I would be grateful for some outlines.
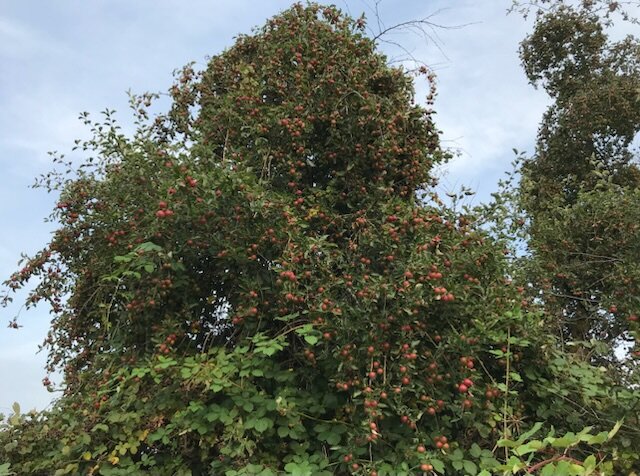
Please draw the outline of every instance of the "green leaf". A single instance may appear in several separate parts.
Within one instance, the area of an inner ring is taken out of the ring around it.
[[[296,313],[289,314],[282,316],[276,317],[275,320],[287,322],[295,319],[301,314],[298,312],[294,312]]]
[[[542,469],[540,473],[540,476],[560,476],[556,472],[556,468],[554,464],[546,464]]]
[[[162,440],[167,433],[165,428],[158,428],[157,430],[147,436],[149,442],[154,442],[160,440]]]
[[[575,473],[572,470],[572,466],[573,466],[570,462],[566,461],[561,461],[557,463],[555,470],[555,476],[568,476]]]
[[[514,451],[517,455],[522,456],[529,453],[535,452],[542,448],[546,446],[542,441],[538,440],[533,440],[520,446],[515,448]]]
[[[67,474],[71,474],[77,472],[78,467],[78,463],[70,463],[65,466],[65,468],[56,470],[54,474],[54,476],[64,475]]]
[[[511,379],[516,382],[521,382],[523,381],[519,373],[514,372],[510,372],[509,374]]]
[[[136,377],[142,378],[143,377],[151,371],[151,369],[149,368],[136,368],[132,370],[131,375],[131,376],[135,378]]]
[[[254,426],[255,430],[261,433],[262,433],[268,429],[273,426],[273,421],[267,418],[261,418],[256,420]]]
[[[497,445],[499,447],[503,447],[514,448],[520,445],[519,444],[518,442],[507,439],[502,439],[498,440]]]
[[[463,461],[463,466],[465,471],[472,476],[476,476],[478,469],[476,465],[476,464],[471,461],[467,460]]]
[[[275,347],[262,347],[260,350],[259,348],[257,352],[261,353],[267,356],[271,356],[275,354],[279,349],[278,349]]]
[[[156,368],[162,369],[166,369],[173,366],[177,365],[177,361],[171,358],[167,358],[163,356],[159,356],[158,358],[159,362],[160,363],[156,365]]]
[[[284,469],[292,476],[312,476],[312,470],[307,462],[298,463],[296,462],[292,462],[285,465]]]
[[[304,335],[304,339],[308,344],[312,345],[315,345],[319,340],[317,336],[313,335],[306,335],[305,337]]]
[[[569,432],[563,436],[559,438],[554,438],[550,445],[555,447],[564,448],[576,445],[580,442],[580,439],[575,433]]]
[[[108,432],[109,430],[109,429],[108,425],[101,423],[97,423],[99,424],[94,425],[92,429],[91,428],[91,432],[99,431]]]
[[[459,449],[457,449],[453,451],[454,452],[450,455],[450,459],[453,461],[462,461],[464,457],[464,456],[463,452]]]
[[[159,246],[152,242],[145,242],[143,243],[142,243],[136,247],[136,251],[142,251],[146,252],[153,251],[162,251],[162,247]]]
[[[341,437],[338,433],[332,432],[329,433],[326,433],[326,439],[325,441],[331,445],[337,445],[341,442]]]
[[[591,445],[594,445],[601,444],[608,440],[608,432],[604,431],[590,437],[586,442]]]
[[[585,472],[589,473],[587,472],[593,471],[596,467],[597,463],[595,455],[591,455],[584,459],[583,465]]]
[[[430,459],[429,462],[433,467],[436,472],[444,474],[445,472],[445,466],[443,462],[441,460],[437,459]]]
[[[0,476],[8,476],[12,474],[14,474],[10,469],[10,463],[3,463],[5,464],[0,464]]]
[[[479,448],[478,444],[474,443],[471,447],[471,448],[469,452],[474,458],[479,458],[482,452],[480,446]]]
[[[611,440],[614,437],[621,427],[623,423],[623,422],[621,419],[619,422],[618,420],[612,429],[608,434],[607,436],[607,440]]]
[[[536,422],[531,429],[521,435],[518,439],[519,442],[523,442],[525,441],[540,430],[542,428],[543,424],[542,422]]]

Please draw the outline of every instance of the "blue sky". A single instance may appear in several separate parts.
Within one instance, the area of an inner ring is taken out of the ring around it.
[[[213,56],[232,44],[234,35],[244,33],[290,5],[291,1],[206,0],[65,0],[54,2],[35,0],[2,0],[0,15],[0,109],[0,219],[4,225],[0,232],[0,281],[14,272],[21,252],[33,253],[47,243],[53,225],[44,222],[57,197],[29,188],[36,176],[50,169],[49,151],[68,152],[76,138],[87,136],[77,114],[86,110],[95,115],[106,108],[115,109],[126,131],[131,129],[125,92],[164,91],[171,85],[171,71],[193,60],[198,68],[206,65],[206,56]],[[434,29],[431,40],[405,34],[392,37],[435,70],[438,76],[437,125],[443,132],[444,144],[459,151],[459,156],[442,170],[442,187],[451,190],[465,184],[478,192],[475,202],[487,199],[503,172],[510,168],[514,148],[532,151],[538,122],[548,102],[545,94],[528,86],[520,67],[516,47],[531,26],[515,15],[505,16],[511,0],[453,0],[443,1],[383,0],[380,4],[380,16],[387,25],[429,16],[433,22],[454,28]],[[20,312],[20,331],[4,327],[21,308],[17,305],[0,311],[0,413],[7,413],[15,400],[25,409],[46,407],[53,396],[43,388],[45,354],[35,354],[49,327],[49,311],[44,308]],[[337,5],[358,16],[364,11],[370,18],[373,0],[336,1]],[[419,98],[426,94],[423,84],[418,86]],[[387,50],[392,57],[399,51]]]

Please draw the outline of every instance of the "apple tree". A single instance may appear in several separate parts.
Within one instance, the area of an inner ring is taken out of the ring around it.
[[[444,205],[433,191],[432,166],[448,160],[433,119],[433,77],[426,68],[415,72],[432,86],[425,107],[415,101],[411,73],[391,66],[364,32],[364,20],[352,20],[333,7],[295,5],[213,58],[203,72],[185,66],[170,91],[172,104],[167,114],[151,115],[152,94],[131,97],[138,128],[130,138],[122,134],[109,110],[98,123],[85,116],[95,136],[78,145],[87,158],[68,175],[52,173],[41,182],[61,195],[52,217],[60,224],[50,243],[6,282],[8,293],[36,281],[27,304],[48,303],[55,317],[46,343],[50,369],[63,371],[62,395],[48,412],[23,415],[16,412],[0,433],[0,458],[19,474],[306,475],[513,474],[547,468],[559,474],[585,474],[596,468],[630,467],[635,461],[631,450],[616,450],[638,435],[637,417],[627,410],[638,396],[620,387],[612,397],[612,378],[565,352],[538,312],[527,312],[523,291],[510,281],[503,243],[482,230],[473,214],[457,212]],[[544,440],[530,440],[539,430],[548,432]]]

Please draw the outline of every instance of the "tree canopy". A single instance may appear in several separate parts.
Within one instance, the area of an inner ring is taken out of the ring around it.
[[[524,68],[532,84],[543,86],[554,100],[543,118],[539,131],[535,155],[523,164],[523,179],[520,191],[522,205],[530,221],[531,246],[538,269],[528,272],[539,280],[535,290],[542,287],[547,310],[559,318],[568,338],[582,341],[593,338],[609,343],[609,359],[624,340],[632,343],[637,317],[640,276],[637,264],[640,242],[637,235],[640,175],[634,141],[640,129],[638,94],[640,90],[640,43],[636,37],[627,36],[618,41],[609,40],[610,15],[621,7],[611,4],[603,14],[601,2],[588,2],[578,7],[560,1],[556,8],[538,13],[533,32],[523,41],[520,52]]]

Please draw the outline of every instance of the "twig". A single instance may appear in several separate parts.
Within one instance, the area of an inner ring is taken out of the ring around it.
[[[566,461],[570,461],[575,464],[582,466],[583,464],[582,462],[574,458],[564,455],[557,455],[553,457],[542,461],[532,466],[527,469],[527,474],[531,474],[538,469],[548,464],[553,462],[565,460]]]

